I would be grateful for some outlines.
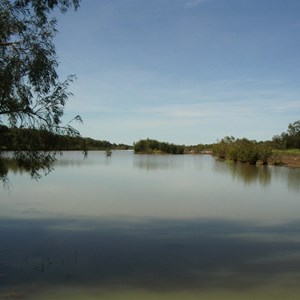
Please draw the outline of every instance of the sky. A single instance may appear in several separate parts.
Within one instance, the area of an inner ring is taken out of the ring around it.
[[[83,136],[118,143],[132,144],[140,139],[151,138],[172,143],[189,145],[214,143],[225,136],[244,137],[257,140],[267,140],[287,130],[288,124],[300,119],[300,0],[82,0],[78,11],[57,16],[59,33],[54,40],[60,64],[59,73],[62,80],[70,74],[76,74],[77,79],[69,88],[74,95],[70,98],[65,111],[65,122],[78,114],[83,118],[83,125],[73,124]]]

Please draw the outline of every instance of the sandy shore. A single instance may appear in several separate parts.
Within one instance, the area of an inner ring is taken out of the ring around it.
[[[281,165],[289,167],[300,167],[300,155],[296,154],[274,154],[269,160],[269,164],[272,165]]]

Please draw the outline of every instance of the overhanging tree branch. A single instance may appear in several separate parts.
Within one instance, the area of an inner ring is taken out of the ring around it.
[[[4,47],[13,46],[19,45],[21,42],[19,41],[17,42],[4,42],[0,43],[0,47]]]
[[[62,119],[66,103],[71,94],[67,89],[74,78],[70,77],[65,81],[61,82],[56,70],[58,63],[53,39],[57,32],[55,19],[50,17],[50,12],[57,8],[63,13],[72,7],[77,10],[80,0],[1,0],[0,7],[0,125],[4,120],[11,126],[20,126],[46,130],[50,133],[65,133],[71,135],[79,135],[78,131],[69,124],[62,126]],[[39,154],[40,146],[30,135],[20,138],[20,146],[25,145],[31,150],[25,154],[15,152],[15,157],[20,165],[26,165],[28,171],[32,165],[33,174],[36,174],[37,167],[49,169],[52,161],[47,151],[43,155]],[[47,150],[47,139],[43,139],[43,150]],[[2,159],[0,154],[0,164]]]

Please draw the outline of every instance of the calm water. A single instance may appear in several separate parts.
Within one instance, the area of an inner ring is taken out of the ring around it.
[[[65,153],[56,163],[55,171],[37,182],[18,171],[10,171],[11,188],[0,188],[0,299],[58,300],[63,299],[188,299],[299,299],[300,287],[300,169],[239,165],[216,160],[208,156],[163,156],[135,155],[129,151],[114,151],[111,157],[106,157],[104,152],[90,152],[87,160],[78,152]]]

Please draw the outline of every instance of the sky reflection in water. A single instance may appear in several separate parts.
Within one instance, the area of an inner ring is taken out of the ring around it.
[[[145,156],[134,155],[130,152],[114,152],[111,158],[105,157],[104,153],[92,152],[86,161],[77,153],[66,153],[58,162],[55,171],[37,183],[18,173],[11,174],[12,192],[1,190],[0,211],[0,289],[5,296],[7,292],[23,285],[23,296],[32,299],[39,289],[45,285],[52,291],[63,287],[96,287],[104,293],[106,300],[119,289],[124,298],[129,288],[131,292],[145,291],[136,298],[149,299],[149,292],[156,294],[155,298],[164,299],[188,291],[185,298],[196,299],[201,293],[206,295],[204,299],[213,299],[207,293],[230,293],[232,299],[247,299],[243,295],[250,295],[267,287],[266,291],[255,298],[276,297],[288,292],[291,300],[299,292],[298,285],[300,277],[300,223],[298,214],[300,210],[298,182],[300,173],[295,169],[235,165],[217,161],[205,156]],[[96,297],[88,299],[99,299],[99,291]],[[53,295],[53,299],[59,299],[58,295]],[[34,286],[33,291],[27,289]]]

